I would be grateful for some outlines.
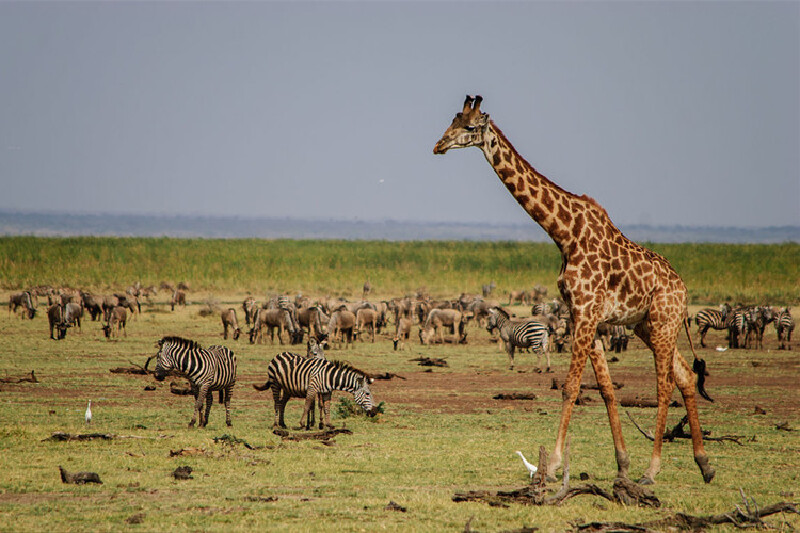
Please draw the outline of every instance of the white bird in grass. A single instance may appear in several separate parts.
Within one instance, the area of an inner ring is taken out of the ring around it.
[[[92,417],[91,404],[91,400],[90,400],[87,406],[87,408],[85,414],[85,420],[87,424],[91,423]]]
[[[538,471],[538,467],[528,462],[524,456],[521,451],[514,451],[522,460],[524,465],[528,471],[531,479],[534,474]]]

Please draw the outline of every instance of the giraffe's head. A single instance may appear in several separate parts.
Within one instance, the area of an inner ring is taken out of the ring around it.
[[[467,95],[462,112],[457,114],[448,128],[433,149],[434,154],[443,154],[451,148],[463,148],[473,146],[482,146],[484,139],[484,135],[489,125],[489,115],[481,112],[480,107],[482,97],[478,95],[474,97]]]

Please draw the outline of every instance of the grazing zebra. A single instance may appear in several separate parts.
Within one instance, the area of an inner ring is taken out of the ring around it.
[[[729,348],[737,349],[745,347],[743,342],[739,342],[747,332],[747,317],[750,311],[750,308],[739,307],[732,311],[729,316]]]
[[[746,348],[749,350],[754,343],[756,349],[763,349],[763,336],[766,326],[775,319],[774,312],[770,306],[760,306],[751,308],[747,315],[746,334]]]
[[[701,347],[705,348],[706,346],[704,342],[705,336],[709,328],[720,330],[727,329],[729,325],[728,319],[728,315],[731,309],[728,304],[722,304],[719,309],[707,308],[700,310],[695,317],[696,325],[697,323]]]
[[[779,310],[775,318],[775,327],[777,331],[780,351],[781,349],[791,350],[791,338],[795,325],[795,323],[788,307],[784,307]]]
[[[539,364],[541,364],[541,358],[544,353],[547,359],[547,372],[550,372],[550,361],[548,345],[549,335],[548,326],[531,319],[516,323],[512,322],[507,312],[501,308],[493,307],[490,312],[490,317],[486,329],[491,332],[495,328],[499,330],[500,338],[504,341],[510,364],[509,369],[513,370],[514,362],[515,347],[528,348],[539,354]]]
[[[199,343],[179,337],[167,336],[158,341],[159,350],[155,372],[155,379],[162,382],[168,372],[172,371],[189,379],[195,400],[193,416],[188,426],[192,428],[199,419],[199,427],[206,427],[213,400],[213,391],[219,391],[219,402],[225,404],[227,425],[231,427],[230,400],[236,379],[237,365],[235,354],[224,346],[210,346],[206,349],[202,348]],[[205,415],[202,410],[204,402],[206,404]]]
[[[370,413],[372,406],[372,401],[368,386],[370,379],[362,372],[351,367],[345,363],[317,358],[311,358],[289,352],[283,352],[274,357],[269,364],[267,381],[263,386],[253,385],[256,390],[263,391],[269,389],[273,392],[275,416],[273,428],[286,428],[284,416],[286,404],[290,398],[305,398],[306,402],[300,424],[308,429],[314,424],[314,413],[313,404],[318,394],[324,395],[320,399],[320,427],[324,419],[329,425],[329,404],[327,416],[323,411],[325,402],[329,402],[333,390],[342,390],[353,393],[357,403]],[[309,388],[312,381],[314,389]]]

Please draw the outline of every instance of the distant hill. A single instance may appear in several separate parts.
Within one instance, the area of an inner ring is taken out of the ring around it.
[[[534,222],[528,225],[498,225],[475,223],[437,223],[387,220],[381,221],[337,220],[252,217],[202,216],[177,215],[171,216],[15,212],[0,210],[0,236],[108,236],[202,238],[324,239],[405,241],[414,240],[532,241],[544,242],[550,239]],[[640,242],[678,243],[682,242],[763,243],[800,242],[800,226],[756,228],[629,225],[619,228],[632,240]]]

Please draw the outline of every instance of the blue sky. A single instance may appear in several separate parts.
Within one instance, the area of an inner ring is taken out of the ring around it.
[[[477,148],[434,156],[431,150],[468,94],[483,94],[483,107],[529,163],[567,190],[596,197],[617,224],[753,226],[800,225],[800,3],[794,2],[203,2],[0,2],[0,209],[95,213],[205,214],[347,219],[527,223],[528,216],[505,190]]]

